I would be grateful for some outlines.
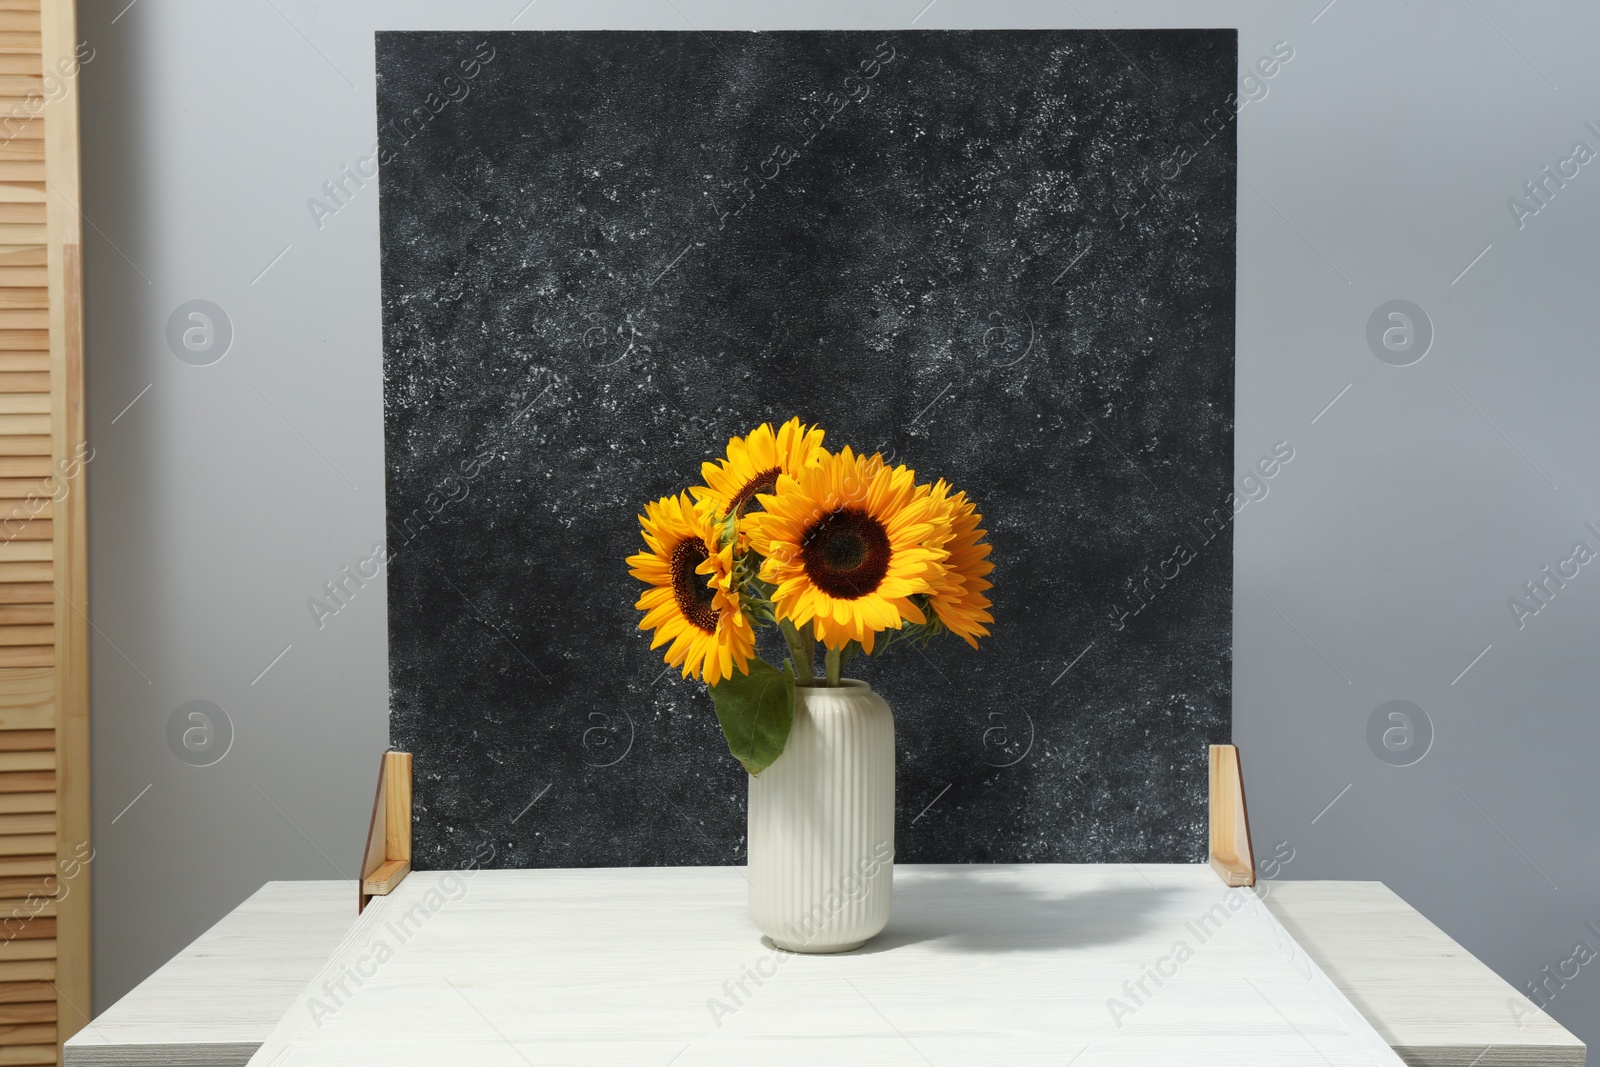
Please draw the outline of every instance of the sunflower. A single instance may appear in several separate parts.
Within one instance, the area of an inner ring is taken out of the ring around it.
[[[941,526],[949,527],[950,535],[941,545],[947,554],[942,572],[930,581],[931,591],[929,605],[944,626],[976,649],[978,636],[988,636],[990,632],[984,624],[995,621],[988,610],[992,603],[982,594],[993,585],[984,577],[994,569],[988,558],[992,546],[980,542],[987,532],[979,528],[982,518],[964,492],[951,493],[951,486],[941,479],[932,487],[930,500]]]
[[[720,514],[741,514],[760,494],[774,492],[780,474],[796,475],[822,455],[823,430],[803,424],[796,416],[775,430],[768,422],[760,425],[744,438],[734,437],[729,440],[726,456],[715,463],[702,463],[702,476],[706,484],[690,490],[698,501],[712,501]]]
[[[756,498],[764,510],[749,517],[751,546],[766,558],[759,576],[774,586],[773,601],[778,614],[800,627],[809,625],[829,650],[838,650],[854,639],[870,654],[877,631],[899,629],[907,619],[920,624],[927,619],[910,597],[929,593],[941,575],[944,552],[936,543],[950,535],[934,512],[929,486],[916,486],[914,472],[903,466],[889,468],[879,456],[858,456],[848,447],[836,455],[823,451],[815,464],[777,477],[776,491]]]
[[[682,666],[684,678],[692,675],[713,686],[733,675],[734,667],[747,674],[749,660],[754,654],[754,634],[733,581],[733,545],[720,546],[715,519],[708,507],[694,505],[686,493],[649,503],[639,520],[648,550],[627,558],[631,574],[650,585],[635,606],[647,613],[638,628],[655,630],[651,649],[671,641],[664,660],[670,666]]]

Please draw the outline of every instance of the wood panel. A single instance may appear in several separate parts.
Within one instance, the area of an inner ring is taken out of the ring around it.
[[[57,949],[55,939],[38,940],[18,937],[10,940],[0,940],[0,963],[8,962],[18,962],[55,961]]]
[[[52,1000],[41,1002],[28,1002],[12,1004],[0,1003],[0,1025],[15,1025],[30,1023],[54,1022],[57,1014],[57,1006]]]
[[[0,563],[0,583],[52,583],[55,577],[54,567],[49,563],[29,562]],[[0,468],[4,468],[4,463],[0,461]],[[14,666],[19,664],[8,664]]]
[[[40,927],[41,932],[29,936],[55,937],[55,920],[58,914],[58,901],[51,896],[47,887],[45,892],[34,893],[26,898],[11,900],[0,900],[0,936],[19,936],[22,930],[32,930],[46,919],[50,920],[47,928]]]
[[[0,835],[0,856],[19,855],[33,855],[50,854],[56,852],[56,838],[54,833],[47,834],[11,835]]]
[[[57,881],[52,875],[44,877],[0,877],[0,894],[19,899],[28,899],[53,896],[57,891]],[[0,1002],[4,1002],[4,990],[0,990]],[[52,901],[48,906],[53,909],[55,905]]]
[[[1247,820],[1238,751],[1234,745],[1211,745],[1209,749],[1209,863],[1227,885],[1235,887],[1250,886],[1255,883],[1253,854]]]
[[[55,855],[33,857],[0,857],[0,879],[11,876],[24,875],[56,876]]]
[[[46,521],[53,517],[52,500],[41,494],[25,498],[17,498],[6,496],[0,496],[0,525],[9,530],[16,521]],[[13,491],[0,484],[0,494]],[[1,483],[10,479],[0,479]]]
[[[388,895],[410,873],[413,769],[412,754],[390,750],[382,754],[377,789],[361,866],[362,877],[358,885],[358,912],[364,910],[371,896]]]
[[[11,604],[0,602],[0,625],[19,624],[34,624],[53,622],[53,606],[48,604]]]
[[[88,642],[84,476],[78,450],[84,443],[80,191],[76,75],[78,38],[73,0],[0,0],[0,1065],[61,1063],[60,1043],[89,1021],[81,1012],[91,1005],[87,650]],[[45,103],[41,95],[44,71],[70,85],[67,94]]]
[[[21,515],[13,516],[0,514],[0,532],[10,539],[21,541],[38,540],[53,542],[54,536],[53,521],[48,519],[34,520]]]
[[[33,770],[0,771],[0,793],[35,793],[46,790],[54,791],[56,787],[56,775],[54,770],[31,769]]]
[[[39,960],[20,960],[10,961],[0,958],[0,981],[26,980],[54,982],[58,975],[57,961],[52,958]],[[58,997],[58,1010],[61,1002]]]
[[[50,730],[11,730],[0,732],[0,751],[23,751],[54,749],[54,733]]]
[[[48,669],[34,668],[0,668],[0,730],[48,730],[54,733],[54,672]],[[50,601],[54,589],[47,583],[32,585],[20,583],[11,586],[0,585],[0,602],[6,602],[5,593]]]
[[[24,1045],[32,1045],[43,1042],[53,1043],[56,1039],[57,1029],[54,1025],[8,1025],[0,1024],[0,1049]]]
[[[11,833],[56,833],[56,813],[52,811],[15,811],[9,814],[0,814],[0,835]],[[52,758],[57,754],[52,752],[47,754]]]
[[[41,435],[49,437],[51,426],[49,413],[32,414],[0,413],[0,435],[10,436],[31,435]],[[0,336],[6,331],[0,330]]]
[[[87,1021],[71,1005],[89,1006],[88,870],[87,704],[83,484],[73,453],[83,440],[81,289],[77,92],[45,104],[42,72],[70,82],[77,43],[74,4],[54,0],[0,0],[0,1066],[60,1063],[59,1043]]]

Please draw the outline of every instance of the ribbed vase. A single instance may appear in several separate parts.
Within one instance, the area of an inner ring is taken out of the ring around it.
[[[792,731],[781,756],[760,775],[749,779],[748,826],[749,907],[755,923],[778,947],[797,952],[821,953],[845,951],[859,946],[885,928],[891,909],[895,786],[893,717],[888,704],[863,681],[843,678],[841,687],[797,687]]]

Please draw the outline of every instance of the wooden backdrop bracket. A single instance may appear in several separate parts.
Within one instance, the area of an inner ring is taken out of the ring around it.
[[[361,869],[361,878],[358,894],[358,913],[363,910],[371,897],[390,893],[410,871],[412,814],[412,754],[390,750],[382,755],[378,784]]]
[[[1232,744],[1209,746],[1209,863],[1226,884],[1233,887],[1253,886],[1255,880],[1253,859],[1238,751]]]

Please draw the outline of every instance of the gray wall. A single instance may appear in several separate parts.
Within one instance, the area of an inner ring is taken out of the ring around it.
[[[1241,474],[1282,440],[1296,455],[1236,519],[1235,716],[1258,852],[1294,852],[1279,878],[1381,878],[1517,986],[1568,957],[1600,914],[1593,644],[1600,631],[1600,567],[1585,566],[1521,626],[1506,602],[1600,529],[1594,328],[1595,241],[1600,238],[1600,162],[1585,166],[1520,228],[1506,201],[1582,139],[1599,151],[1600,11],[1577,3],[1542,5],[1535,19],[1509,3],[1381,5],[1365,0],[1141,5],[927,2],[790,4],[763,16],[730,2],[620,3],[608,14],[570,2],[242,3],[84,0],[81,33],[97,50],[81,77],[88,312],[95,829],[96,1006],[106,1006],[268,878],[353,877],[386,723],[385,594],[371,585],[319,631],[305,602],[383,536],[376,186],[369,185],[319,228],[305,202],[374,144],[372,32],[375,28],[812,27],[1239,26],[1242,68],[1286,40],[1295,53],[1240,114],[1237,465]],[[176,359],[165,338],[168,315],[192,298],[219,304],[236,333],[225,359],[203,368]],[[170,716],[191,699],[217,703],[234,726],[232,748],[211,767],[187,766],[167,739]],[[1424,308],[1435,337],[1421,362],[1394,367],[1368,346],[1368,317],[1393,298]],[[1432,747],[1418,763],[1367,741],[1373,711],[1396,698],[1415,702],[1431,721]],[[1552,1013],[1590,1042],[1600,1037],[1600,979],[1588,967],[1550,1002]]]

